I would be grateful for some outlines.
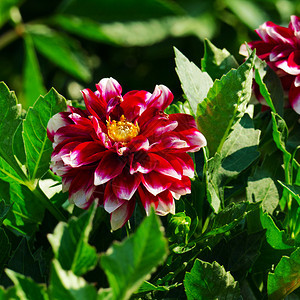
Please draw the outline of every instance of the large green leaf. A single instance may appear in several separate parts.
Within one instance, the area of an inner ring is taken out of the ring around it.
[[[257,168],[253,176],[249,178],[246,190],[247,196],[247,200],[250,202],[262,202],[262,206],[263,210],[271,214],[276,208],[279,202],[279,193],[275,183],[272,177],[269,173],[264,165],[261,166],[263,167]]]
[[[225,270],[223,266],[220,266],[215,260],[212,264],[196,259],[193,267],[190,272],[187,272],[184,279],[184,285],[186,294],[188,300],[201,300],[210,299],[227,300],[238,299],[240,295],[239,285],[237,281],[235,281],[231,274]]]
[[[21,121],[20,117],[21,113],[21,105],[17,104],[17,100],[14,92],[11,92],[5,84],[4,82],[0,82],[0,134],[1,138],[0,141],[0,156],[5,159],[7,163],[11,165],[15,169],[19,169],[19,167],[15,160],[12,147],[13,137]]]
[[[1,224],[6,217],[8,213],[11,208],[11,205],[7,205],[4,200],[0,200],[0,226]]]
[[[192,109],[193,114],[196,115],[197,111],[198,104],[202,102],[205,98],[209,90],[212,86],[213,82],[209,75],[205,72],[202,72],[194,63],[189,61],[180,51],[174,48],[175,52],[176,70],[181,83],[182,88],[187,98]]]
[[[46,92],[45,88],[43,84],[43,81],[35,51],[30,34],[25,36],[24,40],[25,44],[25,53],[24,74],[24,78],[23,82],[24,86],[24,93],[26,101],[26,107],[32,106],[36,100],[41,94],[45,94]]]
[[[12,207],[3,223],[7,226],[12,228],[22,235],[32,235],[36,231],[37,227],[43,219],[44,212],[45,208],[40,201],[26,186],[15,183],[10,183],[10,203]]]
[[[16,288],[16,292],[19,299],[26,300],[32,300],[30,299],[39,300],[49,300],[48,296],[46,292],[46,287],[41,285],[39,285],[30,278],[23,275],[19,273],[17,273],[11,270],[7,269],[6,273],[13,282]]]
[[[87,283],[82,277],[78,277],[71,271],[67,271],[63,270],[58,261],[54,259],[52,265],[50,277],[50,281],[49,292],[50,299],[61,300],[61,299],[68,300],[77,300],[81,299],[96,300],[97,298],[97,292],[94,286]],[[72,251],[71,249],[68,250]]]
[[[213,80],[219,79],[233,68],[237,69],[239,65],[233,55],[230,54],[225,48],[221,50],[213,45],[209,40],[205,39],[204,44],[204,50],[205,48],[204,56],[201,61],[202,71],[206,72],[210,75]]]
[[[53,89],[51,89],[49,93],[44,96],[39,97],[32,108],[29,108],[26,118],[23,123],[23,137],[27,159],[26,161],[28,169],[28,176],[31,181],[42,177],[42,176],[49,168],[50,157],[53,150],[51,142],[47,136],[47,125],[50,118],[57,113],[66,110],[66,100]]]
[[[254,128],[254,125],[252,120],[248,114],[245,114],[241,120],[237,123],[233,127],[231,132],[228,137],[225,141],[221,150],[220,154],[221,160],[221,164],[215,171],[214,177],[218,177],[217,183],[225,182],[226,179],[235,177],[241,172],[251,165],[251,163],[257,159],[259,155],[258,148],[259,141],[260,135],[260,130]]]
[[[262,10],[258,3],[256,3],[252,1],[246,0],[224,0],[227,5],[240,20],[245,24],[252,30],[256,28],[265,22],[265,21],[270,19],[270,17],[266,14],[264,10]]]
[[[300,248],[297,248],[289,257],[283,256],[282,258],[276,267],[273,273],[269,273],[268,278],[268,285],[267,283],[268,290],[269,300],[277,300],[283,299],[292,292],[296,289],[300,287]]]
[[[261,224],[264,229],[266,229],[266,239],[270,246],[274,248],[275,249],[281,250],[293,248],[293,246],[287,244],[287,237],[284,231],[279,229],[274,222],[272,218],[268,213],[263,213],[265,212],[261,211],[260,218]]]
[[[76,41],[53,30],[43,25],[31,25],[27,27],[27,28],[32,38],[34,45],[38,51],[54,63],[70,74],[79,79],[85,81],[89,81],[91,78],[90,70],[87,64],[87,60],[82,49],[81,49]]]
[[[254,53],[252,53],[248,60],[244,63],[236,70],[231,70],[219,80],[215,81],[212,87],[209,91],[206,98],[202,102],[198,104],[197,117],[197,121],[199,129],[204,135],[206,137],[209,150],[211,156],[220,151],[233,125],[244,115],[248,101],[250,100],[252,88],[252,73]]]
[[[58,11],[68,15],[83,16],[88,17],[97,21],[104,22],[118,21],[141,20],[156,18],[171,15],[183,14],[184,12],[182,8],[174,2],[169,0],[164,1],[156,0],[146,0],[142,1],[136,0],[129,0],[125,1],[121,0],[102,0],[99,7],[99,0],[91,0],[83,2],[79,0],[70,1],[64,2],[63,3]]]
[[[157,265],[163,261],[166,256],[167,246],[166,241],[163,236],[162,229],[158,218],[152,210],[150,216],[145,219],[135,233],[123,242],[121,243],[114,243],[112,247],[108,250],[106,254],[101,257],[101,265],[105,272],[113,292],[113,299],[120,300],[125,299],[129,299],[130,295],[137,290],[144,280],[150,277],[151,272],[153,272]]]
[[[81,275],[85,273],[96,265],[98,259],[95,248],[89,245],[88,242],[89,235],[92,229],[93,218],[95,211],[95,207],[92,207],[78,219],[72,218],[68,224],[61,222],[57,225],[53,234],[49,234],[48,238],[56,258],[64,270],[72,270],[75,275]]]
[[[9,165],[0,155],[0,179],[7,182],[12,183],[17,183],[24,184],[24,182],[23,180],[11,165]]]
[[[216,26],[211,26],[212,21],[206,16],[193,17],[185,15],[183,16],[168,16],[156,19],[144,20],[139,21],[135,20],[124,22],[115,22],[99,23],[89,18],[69,15],[56,15],[52,20],[55,24],[72,33],[94,41],[123,46],[142,46],[151,45],[171,36],[175,37],[193,34],[202,39],[213,35]]]

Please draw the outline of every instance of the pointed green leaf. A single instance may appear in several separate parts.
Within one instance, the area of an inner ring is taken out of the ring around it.
[[[78,277],[71,271],[67,271],[63,270],[58,261],[54,259],[52,263],[50,278],[50,282],[49,291],[50,299],[61,300],[59,299],[70,300],[77,300],[81,299],[96,300],[97,298],[97,292],[94,286],[87,283],[82,277]]]
[[[204,56],[201,61],[202,71],[206,72],[210,75],[213,80],[219,79],[233,68],[235,69],[239,66],[236,60],[233,55],[231,55],[224,47],[222,50],[213,45],[209,40],[205,39],[204,42]]]
[[[11,270],[7,269],[6,272],[9,277],[13,282],[16,288],[17,295],[20,299],[25,300],[32,300],[30,299],[39,300],[49,300],[48,296],[46,292],[46,287],[41,285],[39,285],[32,280],[32,279],[21,274],[15,272]]]
[[[5,232],[1,227],[0,230],[0,254],[1,252],[0,259],[0,278],[4,267],[8,262],[10,254],[11,249],[11,245],[7,236]]]
[[[15,183],[10,183],[10,203],[12,207],[3,223],[8,226],[16,230],[19,234],[24,235],[32,235],[37,228],[38,224],[40,224],[43,218],[44,214],[45,207],[41,204],[40,200],[35,197],[32,193],[26,186]],[[30,201],[27,200],[30,199]]]
[[[255,61],[255,82],[259,85],[259,89],[261,94],[264,98],[267,104],[275,114],[276,112],[282,116],[283,114],[284,98],[284,94],[281,82],[277,74],[269,67],[265,61],[263,61],[256,56]]]
[[[246,188],[247,200],[250,202],[262,202],[262,206],[263,210],[271,214],[276,208],[278,204],[280,199],[278,190],[272,176],[267,169],[267,166],[263,165],[255,170],[253,177],[249,177],[248,183]]]
[[[15,170],[13,167],[11,167],[0,155],[0,179],[7,182],[11,183],[15,183],[24,184],[24,182],[23,180]]]
[[[27,160],[28,173],[30,180],[41,178],[44,173],[49,169],[49,163],[51,154],[53,150],[51,142],[47,136],[47,125],[50,118],[57,113],[66,110],[66,100],[53,89],[51,89],[50,92],[43,97],[39,97],[32,108],[29,108],[26,118],[23,124],[23,136]]]
[[[289,257],[283,256],[282,258],[276,267],[274,273],[269,273],[268,278],[268,285],[267,283],[269,299],[274,300],[279,300],[283,299],[288,295],[295,290],[300,287],[300,248],[297,248]]]
[[[279,183],[294,197],[300,206],[300,186],[295,184],[296,185],[289,185],[282,182],[278,180]]]
[[[25,45],[25,53],[24,76],[24,91],[26,102],[26,107],[33,106],[34,103],[39,96],[45,94],[46,92],[45,88],[43,84],[43,81],[35,51],[30,35],[26,34],[24,39]]]
[[[264,229],[266,229],[266,239],[269,244],[275,249],[281,250],[288,249],[292,248],[293,246],[286,243],[287,238],[285,232],[277,227],[272,218],[268,213],[263,213],[261,210],[260,218],[261,224]]]
[[[188,300],[197,300],[214,299],[225,300],[238,299],[240,295],[239,286],[238,282],[234,280],[230,272],[226,272],[223,266],[220,266],[215,260],[212,264],[196,259],[193,267],[190,272],[187,272],[184,279],[184,285],[186,294]]]
[[[31,25],[26,27],[30,34],[32,38],[34,44],[37,50],[55,64],[57,65],[70,74],[79,79],[85,81],[89,81],[91,78],[90,70],[86,62],[87,60],[85,56],[83,51],[76,42],[76,41],[67,36],[64,36],[57,32],[43,25]]]
[[[204,135],[206,138],[211,157],[218,151],[220,151],[233,125],[244,115],[248,101],[250,100],[252,88],[252,73],[254,53],[253,52],[249,59],[236,70],[232,70],[225,75],[219,80],[215,81],[212,87],[209,91],[206,98],[198,105],[197,116],[197,121],[199,129]]]
[[[92,228],[92,224],[95,211],[95,207],[93,206],[78,219],[72,218],[68,224],[61,222],[55,227],[54,233],[48,235],[48,239],[52,247],[54,253],[62,268],[66,270],[72,270],[75,275],[81,275],[85,273],[96,265],[98,260],[95,248],[88,244],[88,238]]]
[[[20,117],[21,113],[21,105],[17,104],[17,100],[14,92],[10,91],[4,82],[0,82],[0,137],[1,135],[0,144],[0,155],[9,165],[15,169],[20,169],[17,163],[15,160],[13,151],[12,146],[13,137],[21,121]]]
[[[108,250],[106,254],[101,257],[101,265],[105,272],[113,292],[113,299],[118,300],[129,299],[130,295],[137,290],[144,280],[150,277],[150,275],[161,262],[165,259],[167,250],[167,243],[163,236],[162,229],[159,220],[152,210],[150,216],[145,219],[135,233],[123,242],[121,243],[114,243],[112,247]]]
[[[230,178],[236,177],[239,173],[246,169],[251,163],[257,159],[259,155],[258,148],[259,141],[260,135],[260,130],[254,129],[254,125],[252,120],[248,114],[245,114],[241,120],[237,123],[233,127],[231,132],[228,137],[225,141],[222,148],[220,153],[221,159],[221,165],[217,169],[215,168],[213,176],[219,180],[214,179],[218,184],[225,182],[225,179]]]
[[[198,104],[202,102],[206,96],[213,83],[212,79],[210,77],[206,72],[202,72],[194,63],[189,61],[180,51],[174,48],[175,53],[176,71],[180,80],[182,88],[187,98],[192,109],[193,114],[196,115],[197,111]]]
[[[10,11],[13,7],[19,5],[17,4],[21,3],[21,0],[1,0],[0,3],[0,29],[4,23],[8,20],[10,15]]]

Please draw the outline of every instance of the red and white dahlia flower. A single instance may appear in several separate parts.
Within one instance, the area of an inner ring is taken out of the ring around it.
[[[54,150],[52,154],[50,167],[54,173],[62,177],[63,191],[69,191],[69,201],[82,208],[87,209],[93,201],[97,200],[111,216],[111,226],[114,231],[125,224],[132,214],[136,203],[137,193],[145,210],[148,214],[152,204],[157,214],[162,215],[175,212],[174,198],[178,199],[192,190],[190,180],[194,175],[194,168],[193,159],[185,152],[194,152],[206,145],[205,137],[198,131],[194,118],[190,115],[178,113],[168,115],[162,111],[173,101],[173,95],[167,87],[163,85],[156,86],[153,94],[146,91],[131,91],[122,96],[122,89],[119,83],[112,78],[104,78],[96,86],[97,90],[93,93],[89,88],[82,91],[86,107],[86,111],[68,105],[68,111],[59,113],[53,116],[48,123],[48,137],[53,143]]]
[[[262,24],[259,28],[255,30],[262,40],[250,42],[249,45],[251,49],[256,49],[256,53],[259,58],[266,61],[269,66],[277,73],[281,80],[284,90],[288,92],[289,101],[293,109],[300,115],[300,18],[296,16],[291,16],[291,20],[287,28],[275,24],[269,21]],[[240,54],[247,56],[248,54],[245,45],[241,45]]]

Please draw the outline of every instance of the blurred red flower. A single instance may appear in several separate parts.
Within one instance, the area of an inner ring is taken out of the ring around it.
[[[281,80],[284,90],[288,92],[289,101],[293,109],[300,115],[300,18],[296,16],[291,16],[291,20],[287,28],[275,24],[269,21],[262,24],[259,28],[255,30],[262,40],[250,42],[249,45],[251,49],[256,49],[256,53],[259,58],[266,61],[269,66],[277,73]],[[248,54],[245,45],[241,45],[240,54],[247,56]]]
[[[129,92],[122,96],[122,89],[119,83],[112,78],[104,78],[96,86],[97,90],[93,93],[89,88],[82,91],[86,107],[86,111],[69,105],[68,111],[59,113],[52,117],[48,124],[48,137],[53,143],[54,150],[52,154],[50,167],[54,173],[62,177],[63,191],[69,190],[69,201],[82,208],[87,209],[96,198],[107,212],[111,214],[111,226],[114,231],[123,226],[133,213],[136,201],[137,193],[145,210],[148,214],[152,204],[157,214],[162,215],[175,212],[174,198],[178,199],[191,191],[190,178],[194,176],[194,162],[186,152],[195,152],[207,144],[205,138],[198,130],[194,119],[191,115],[177,113],[168,115],[162,111],[172,102],[173,96],[169,89],[163,85],[156,86],[153,94],[142,90]]]

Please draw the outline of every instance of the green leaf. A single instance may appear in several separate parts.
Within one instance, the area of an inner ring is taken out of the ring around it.
[[[15,160],[13,151],[12,146],[13,137],[21,121],[20,117],[21,113],[21,105],[17,104],[17,100],[14,92],[11,92],[5,84],[4,82],[0,82],[0,137],[1,135],[0,144],[0,156],[12,167],[19,170],[19,166]]]
[[[225,3],[241,21],[245,24],[252,30],[259,27],[262,24],[267,20],[271,19],[270,18],[260,6],[254,2],[253,2],[246,0],[226,0]]]
[[[48,235],[48,239],[51,245],[56,258],[64,270],[71,270],[76,275],[81,275],[96,266],[98,259],[95,248],[89,245],[88,242],[89,235],[92,229],[92,223],[96,208],[93,206],[79,218],[72,218],[68,224],[61,222],[55,227],[54,233]]]
[[[225,300],[234,299],[238,299],[240,295],[239,286],[238,282],[234,280],[230,272],[226,272],[223,266],[220,266],[215,260],[212,264],[196,259],[193,267],[190,272],[187,272],[184,279],[184,285],[186,294],[188,300],[214,299]]]
[[[233,55],[231,55],[224,47],[222,50],[216,47],[207,39],[204,39],[204,56],[201,61],[202,72],[206,72],[210,75],[213,80],[219,79],[233,68],[235,69],[239,66],[236,60]]]
[[[255,80],[259,87],[261,95],[263,96],[267,104],[275,114],[276,112],[282,116],[283,114],[284,98],[284,94],[281,82],[277,74],[269,67],[265,61],[263,61],[256,56],[255,61]]]
[[[178,5],[172,1],[168,0],[164,1],[154,0],[143,0],[145,1],[131,0],[126,1],[118,0],[101,0],[101,9],[99,9],[99,2],[96,0],[90,0],[85,3],[79,0],[75,0],[73,1],[64,2],[58,10],[58,11],[68,15],[83,16],[102,22],[110,22],[114,20],[121,22],[132,20],[143,20],[163,17],[163,16],[183,14],[184,10]]]
[[[127,239],[121,243],[114,243],[112,247],[108,250],[106,254],[101,257],[101,265],[105,272],[113,292],[113,299],[129,299],[130,295],[137,290],[144,280],[150,277],[150,275],[158,265],[165,259],[167,250],[167,245],[162,233],[162,228],[158,219],[152,210],[150,216],[145,219],[135,233]]]
[[[296,199],[299,205],[300,205],[300,186],[295,184],[296,185],[289,185],[282,182],[278,180],[278,181],[284,188],[286,190]]]
[[[138,21],[135,19],[131,21],[122,22],[109,20],[107,23],[103,23],[103,19],[100,20],[101,23],[93,20],[88,17],[81,17],[69,15],[57,15],[50,20],[56,25],[58,25],[69,32],[94,41],[128,47],[129,46],[143,46],[152,45],[165,39],[170,36],[177,37],[193,34],[202,39],[208,36],[212,36],[216,28],[213,23],[212,18],[203,15],[196,18],[187,15],[181,16],[168,16],[156,19],[152,17],[150,20],[144,20]]]
[[[55,64],[67,72],[71,75],[81,80],[88,82],[91,78],[90,70],[87,64],[87,60],[82,50],[76,42],[76,41],[53,30],[43,25],[27,25],[26,28],[30,34],[32,38],[34,44],[37,50],[47,58]]]
[[[217,184],[224,183],[226,178],[234,178],[241,172],[251,165],[251,163],[257,159],[259,155],[258,148],[259,141],[260,135],[260,130],[256,130],[252,120],[248,114],[245,114],[239,122],[234,125],[231,132],[225,141],[222,148],[220,152],[221,161],[221,165],[214,172],[216,173],[211,176],[218,177]]]
[[[202,72],[195,64],[191,62],[178,50],[174,48],[175,53],[176,71],[180,80],[182,88],[187,98],[192,109],[193,114],[196,115],[197,111],[198,104],[204,100],[213,84],[213,82],[209,75],[205,72]]]
[[[300,287],[300,248],[297,248],[289,257],[283,256],[278,264],[275,269],[274,273],[268,273],[268,281],[267,285],[269,298],[271,300],[278,300],[283,299],[288,295],[299,287]]]
[[[175,284],[168,286],[158,286],[154,285],[147,281],[144,281],[143,283],[135,294],[142,293],[147,293],[153,291],[168,291],[172,289],[173,288],[177,287],[180,284]]]
[[[23,80],[24,87],[24,91],[26,102],[26,107],[32,106],[36,100],[41,94],[45,94],[46,92],[45,88],[43,84],[43,81],[35,51],[32,41],[31,36],[27,34],[24,38],[25,48],[25,52],[24,75],[24,82]]]
[[[0,179],[7,182],[11,183],[15,183],[24,184],[24,182],[23,180],[15,170],[13,167],[11,167],[0,155]]]
[[[1,0],[0,3],[0,29],[4,23],[9,19],[10,15],[10,11],[13,7],[19,5],[17,4],[21,3],[21,0]]]
[[[184,243],[187,241],[187,237],[189,233],[191,224],[191,218],[188,216],[186,216],[185,212],[179,212],[174,215],[170,216],[167,229],[168,229],[167,234],[169,236],[169,240],[171,241],[175,241],[177,243]]]
[[[21,274],[15,272],[11,270],[7,269],[6,273],[13,282],[16,288],[16,292],[18,297],[23,300],[28,300],[32,299],[37,300],[49,300],[48,296],[46,292],[46,287],[44,286],[39,285],[32,280],[32,279]]]
[[[23,137],[27,159],[28,175],[29,178],[32,182],[36,179],[40,179],[47,170],[48,172],[51,154],[53,150],[51,142],[47,136],[47,125],[50,118],[57,113],[66,110],[66,100],[53,89],[51,89],[49,93],[44,96],[39,97],[32,108],[29,108],[26,118],[23,123]]]
[[[197,115],[197,121],[199,129],[204,135],[206,137],[209,151],[211,156],[220,151],[233,125],[242,118],[245,112],[248,101],[250,100],[252,88],[252,71],[254,54],[252,53],[248,60],[236,70],[231,70],[219,80],[215,81],[212,87],[209,91],[206,98],[198,105]]]
[[[4,266],[6,265],[10,257],[11,245],[7,236],[5,232],[1,227],[0,230],[0,254],[1,252],[0,259],[0,276],[1,276]]]
[[[10,183],[10,203],[12,207],[3,223],[7,226],[12,228],[22,235],[26,235],[30,236],[36,231],[38,224],[40,224],[43,219],[45,209],[40,200],[35,197],[32,193],[26,186],[15,183]],[[27,200],[30,199],[30,201]]]
[[[0,200],[0,225],[6,217],[11,208],[11,205],[8,205],[4,202],[6,201]]]
[[[63,270],[58,261],[54,259],[52,265],[50,276],[50,280],[49,293],[50,299],[54,299],[61,300],[59,299],[70,300],[86,299],[93,300],[97,300],[97,292],[94,286],[87,283],[82,277],[78,277],[74,275],[72,271],[67,271]]]
[[[278,204],[280,199],[278,190],[274,181],[266,169],[266,168],[263,164],[262,167],[256,169],[254,176],[249,178],[246,190],[247,198],[248,202],[262,202],[262,206],[263,210],[271,214],[273,213],[276,208]]]
[[[287,239],[285,232],[277,227],[272,218],[268,213],[265,213],[261,211],[260,218],[261,224],[264,229],[266,229],[266,239],[269,244],[275,249],[281,250],[293,248],[293,246],[289,245],[285,242]]]

